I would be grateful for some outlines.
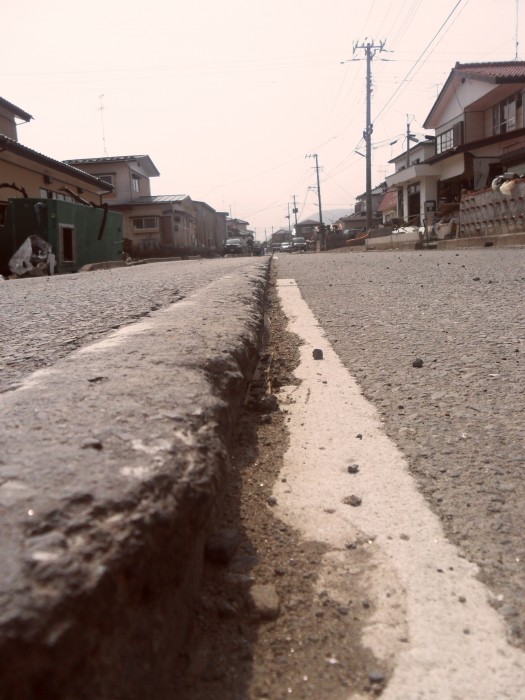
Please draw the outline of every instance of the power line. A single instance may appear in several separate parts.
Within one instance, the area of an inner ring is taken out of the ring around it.
[[[398,87],[377,115],[377,120],[380,117],[396,96],[407,83],[412,73],[415,71],[425,54],[430,48],[449,21],[457,9],[465,0],[458,0],[455,5],[441,26],[422,52]],[[470,1],[466,0],[467,4]]]

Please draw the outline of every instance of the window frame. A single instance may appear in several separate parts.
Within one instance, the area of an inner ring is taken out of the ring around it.
[[[518,112],[522,103],[522,97],[520,92],[512,94],[492,107],[492,131],[493,135],[502,134],[514,131],[518,128],[517,124]]]
[[[454,146],[454,129],[452,126],[451,128],[436,136],[436,154],[440,154],[452,149]]]
[[[152,215],[153,216],[134,217],[131,219],[132,229],[133,232],[158,231],[159,229],[159,217]],[[143,223],[147,221],[153,222],[153,226],[148,226]],[[142,226],[137,226],[137,222],[143,222]]]

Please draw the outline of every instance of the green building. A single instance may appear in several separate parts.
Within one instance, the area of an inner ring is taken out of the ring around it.
[[[105,207],[51,199],[13,198],[0,210],[0,274],[10,275],[9,261],[29,237],[42,239],[50,246],[56,261],[55,273],[70,273],[76,271],[86,264],[121,260],[123,248],[123,228],[122,215]]]

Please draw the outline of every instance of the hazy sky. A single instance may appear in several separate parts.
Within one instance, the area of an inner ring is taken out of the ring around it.
[[[363,44],[385,45],[372,61],[373,186],[394,171],[387,161],[405,150],[407,119],[414,134],[423,135],[422,125],[455,62],[484,62],[525,58],[525,6],[522,0],[182,0],[92,0],[86,4],[65,0],[28,0],[3,5],[0,56],[2,79],[0,95],[31,114],[35,120],[18,128],[20,142],[58,160],[88,157],[148,154],[162,175],[152,180],[152,194],[186,194],[250,222],[260,240],[274,228],[288,227],[288,210],[295,194],[300,220],[317,214],[315,160],[304,156],[318,153],[323,210],[352,207],[365,186],[364,129],[366,121],[366,64]]]

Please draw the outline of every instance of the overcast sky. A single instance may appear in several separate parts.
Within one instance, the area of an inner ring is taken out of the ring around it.
[[[522,0],[156,0],[92,0],[88,3],[74,3],[69,0],[27,0],[2,6],[2,40],[0,44],[1,96],[30,113],[34,120],[18,128],[21,143],[59,160],[90,157],[148,154],[162,175],[152,180],[152,194],[186,194],[250,222],[259,239],[288,224],[287,214],[295,196],[300,220],[317,214],[315,159],[305,156],[318,153],[323,210],[353,207],[356,196],[365,192],[364,128],[366,121],[366,66],[364,46],[368,41],[379,47],[372,62],[373,186],[380,184],[393,170],[387,161],[405,150],[407,120],[416,136],[425,134],[422,125],[455,62],[485,62],[525,58],[525,6]]]

